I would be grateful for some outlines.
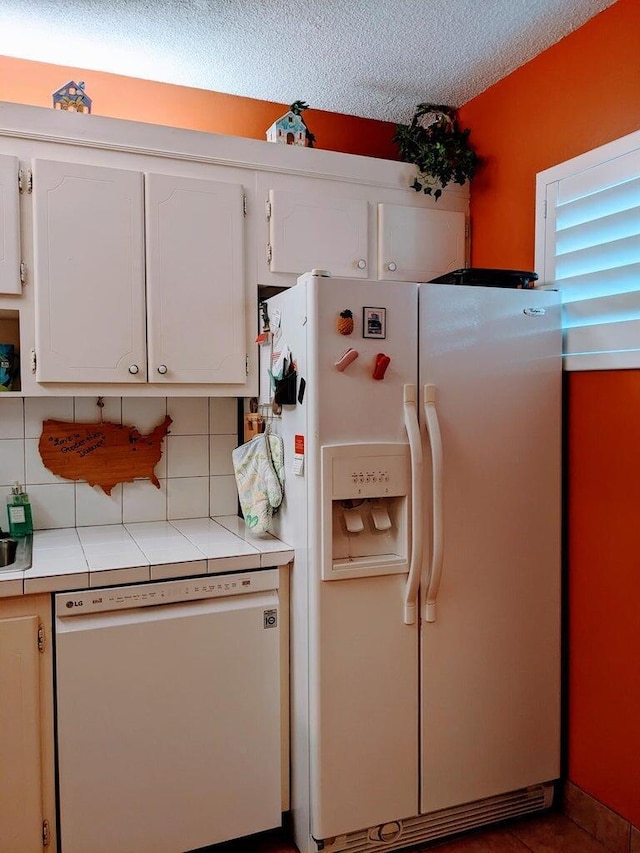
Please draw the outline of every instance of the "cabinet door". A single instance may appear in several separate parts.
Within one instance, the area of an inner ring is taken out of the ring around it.
[[[20,270],[20,234],[18,178],[19,162],[17,158],[6,155],[0,155],[0,294],[17,294],[21,293]]]
[[[39,620],[37,616],[0,619],[0,744],[0,850],[18,853],[41,853],[43,825],[40,708],[39,694],[40,666],[38,646],[38,630]]]
[[[329,270],[334,277],[351,277],[366,278],[370,275],[368,260],[368,204],[365,200],[336,197],[324,192],[320,185],[317,191],[300,193],[281,190],[270,190],[270,272],[301,274],[314,268]]]
[[[379,239],[378,244],[378,279],[388,280],[424,282],[452,270],[465,267],[465,213],[413,207],[393,204],[379,203],[378,208]]]
[[[36,322],[37,380],[44,382],[140,382],[146,379],[142,173],[111,168],[41,160],[34,160],[34,231]]]
[[[146,174],[146,197],[148,340],[148,374],[150,382],[244,383],[246,379],[244,243],[243,190],[241,185],[157,174]]]

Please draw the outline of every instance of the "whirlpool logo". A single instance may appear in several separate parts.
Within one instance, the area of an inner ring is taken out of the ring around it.
[[[526,308],[522,311],[526,316],[537,317],[544,316],[546,313],[546,309],[541,307],[529,307],[531,308]]]

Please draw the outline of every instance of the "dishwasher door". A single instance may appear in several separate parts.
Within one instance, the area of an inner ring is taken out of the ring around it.
[[[264,571],[56,595],[56,660],[57,728],[61,853],[178,853],[278,826],[281,822],[281,728],[277,570]]]

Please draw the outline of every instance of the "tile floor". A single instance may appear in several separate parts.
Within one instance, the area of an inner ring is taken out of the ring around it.
[[[495,828],[477,831],[453,840],[443,840],[405,849],[402,853],[418,853],[432,850],[436,853],[608,853],[608,849],[563,815],[552,813],[546,815],[523,819]],[[209,853],[297,853],[297,848],[278,830],[244,839],[214,846],[208,849]]]

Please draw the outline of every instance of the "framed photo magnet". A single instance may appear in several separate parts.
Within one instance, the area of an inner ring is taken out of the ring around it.
[[[386,308],[374,307],[363,307],[363,338],[386,339]]]

